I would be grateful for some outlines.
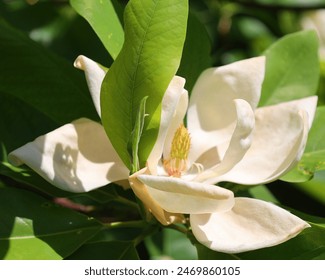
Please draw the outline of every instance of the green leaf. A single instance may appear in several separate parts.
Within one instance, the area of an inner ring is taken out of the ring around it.
[[[175,74],[179,65],[186,32],[186,28],[188,4],[186,0],[131,0],[126,7],[124,16],[125,28],[125,42],[119,55],[108,72],[103,82],[101,96],[102,122],[113,146],[125,164],[130,168],[131,162],[127,148],[130,136],[134,128],[138,109],[141,101],[144,97],[148,96],[146,111],[148,115],[145,121],[142,137],[139,146],[139,155],[140,165],[143,166],[153,146],[158,134],[161,110],[161,101],[170,81]]]
[[[316,171],[323,170],[325,169],[325,141],[324,143],[325,135],[325,106],[321,106],[317,108],[315,118],[311,129],[309,133],[308,138],[307,144],[303,155],[296,168],[289,173],[280,179],[282,180],[292,182],[302,182],[310,180],[313,176]]]
[[[262,89],[262,94],[259,106],[265,106],[310,96],[315,94],[317,90],[319,75],[318,44],[317,34],[313,31],[303,31],[288,35],[279,40],[274,44],[265,52],[266,60],[266,71]]]
[[[325,206],[325,171],[323,170],[316,173],[315,173],[314,177],[310,181],[293,184],[291,185],[294,187],[304,192],[317,201],[321,203]]]
[[[180,66],[178,70],[177,75],[186,78],[186,84],[185,86],[190,94],[197,79],[202,72],[207,68],[212,66],[211,49],[211,42],[208,34],[206,29],[203,24],[199,21],[194,13],[189,12],[187,32]]]
[[[87,20],[94,30],[113,59],[115,59],[119,53],[122,47],[124,40],[124,31],[114,7],[118,6],[118,2],[113,0],[91,0],[93,1],[85,0],[70,0],[71,6],[83,17]]]
[[[43,198],[30,192],[13,188],[0,188],[0,222],[2,226],[0,228],[0,258],[5,259],[61,259],[66,257],[75,251],[103,227],[95,220],[71,210],[58,206]]]
[[[73,254],[66,259],[75,260],[138,260],[139,258],[138,254],[136,250],[133,242],[125,241],[111,241],[109,242],[103,242],[89,243],[84,245],[77,251]]]
[[[71,196],[71,193],[67,192],[55,187],[48,182],[40,176],[26,166],[22,167],[15,167],[7,162],[0,162],[0,174],[8,177],[17,182],[21,184],[25,187],[27,186],[32,188],[43,194],[54,197],[64,197]]]
[[[187,236],[173,229],[165,228],[156,234],[147,238],[145,241],[145,243],[148,249],[151,259],[165,259],[188,260],[193,260],[197,259],[197,255],[195,247],[187,237]]]
[[[24,35],[0,20],[0,56],[1,60],[0,67],[0,141],[7,151],[9,152],[45,133],[82,116],[94,119],[99,119],[91,100],[83,74],[72,67],[72,62],[68,62],[56,56],[31,40]]]

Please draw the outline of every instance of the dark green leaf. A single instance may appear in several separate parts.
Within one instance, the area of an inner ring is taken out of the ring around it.
[[[0,219],[1,223],[0,234],[0,255],[2,259],[61,259],[66,257],[76,250],[84,243],[98,232],[103,227],[95,220],[71,210],[58,206],[47,200],[30,192],[13,188],[0,188]]]
[[[25,166],[23,168],[19,167],[15,167],[11,165],[7,162],[0,162],[0,174],[8,177],[21,184],[26,187],[27,186],[37,189],[40,192],[49,196],[58,197],[66,197],[71,195],[71,193],[62,190],[55,187],[48,182],[30,169]]]
[[[133,242],[123,241],[113,241],[109,242],[104,242],[90,243],[83,245],[80,249],[66,259],[79,260],[138,260],[139,258]]]
[[[127,148],[130,136],[134,128],[138,108],[143,97],[148,96],[146,111],[148,115],[146,119],[141,140],[139,146],[139,159],[142,166],[145,162],[153,146],[157,136],[160,122],[161,105],[162,97],[169,83],[176,72],[179,65],[186,32],[187,13],[188,7],[187,0],[130,0],[126,8],[124,16],[125,26],[125,42],[119,55],[108,72],[102,85],[101,99],[102,121],[108,136],[123,162],[130,168],[131,162]]]
[[[202,23],[199,21],[194,13],[190,12],[188,20],[188,25],[181,63],[177,73],[178,75],[183,77],[186,79],[186,83],[185,88],[191,93],[193,87],[199,75],[207,68],[212,66],[212,60],[210,55],[211,49],[211,42],[208,35],[207,31]]]
[[[97,115],[91,100],[83,75],[73,68],[72,62],[68,63],[49,52],[42,47],[31,40],[2,21],[0,21],[0,56],[1,60],[0,67],[0,140],[8,152],[61,125],[69,122],[80,117],[88,117],[94,119],[98,119]]]

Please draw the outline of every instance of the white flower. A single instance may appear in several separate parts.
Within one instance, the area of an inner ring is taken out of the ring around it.
[[[257,108],[264,76],[265,58],[259,57],[238,62],[222,67],[209,69],[202,73],[195,86],[188,105],[188,94],[184,88],[185,80],[175,75],[163,97],[160,129],[157,140],[148,159],[147,166],[129,177],[129,172],[114,150],[101,125],[86,119],[81,119],[57,129],[14,151],[9,156],[11,162],[17,164],[27,164],[42,176],[56,186],[69,191],[89,191],[112,182],[128,179],[134,192],[161,223],[166,224],[182,220],[182,214],[189,214],[192,231],[197,240],[213,250],[229,253],[236,253],[276,245],[296,236],[300,231],[309,226],[306,222],[279,207],[263,201],[247,198],[234,198],[232,191],[213,185],[223,181],[245,184],[257,184],[270,182],[278,178],[286,172],[300,159],[306,143],[307,135],[315,113],[317,97],[311,97],[267,107]],[[76,66],[85,71],[88,84],[98,113],[100,114],[99,96],[101,83],[106,71],[97,64],[85,57],[81,56],[76,61]],[[187,130],[182,124],[187,111]]]

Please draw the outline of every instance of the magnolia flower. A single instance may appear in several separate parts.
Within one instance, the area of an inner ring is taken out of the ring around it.
[[[257,108],[264,76],[265,60],[263,56],[238,62],[218,68],[211,68],[202,73],[193,90],[190,100],[184,86],[185,82],[183,78],[175,76],[166,91],[162,103],[161,121],[157,139],[147,161],[147,166],[129,177],[129,171],[123,163],[112,146],[101,125],[88,119],[81,119],[61,127],[12,152],[8,159],[14,164],[19,165],[25,163],[57,187],[70,191],[79,192],[88,191],[110,183],[128,179],[131,187],[144,204],[162,224],[184,221],[184,214],[189,214],[191,229],[197,240],[212,250],[229,253],[237,253],[275,245],[283,242],[295,236],[309,225],[304,221],[285,210],[270,203],[250,198],[235,198],[231,191],[215,185],[220,182],[225,181],[243,184],[257,184],[270,182],[278,178],[288,171],[301,157],[305,146],[308,132],[314,116],[317,98],[311,97],[267,107]],[[105,74],[105,69],[86,57],[79,56],[74,65],[85,71],[87,82],[97,111],[100,116],[100,87]],[[182,124],[186,113],[187,119],[187,128]]]

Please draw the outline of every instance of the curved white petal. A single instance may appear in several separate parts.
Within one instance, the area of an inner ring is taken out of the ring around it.
[[[235,205],[230,211],[226,212],[197,215],[191,215],[190,220],[193,233],[198,241],[209,248],[216,251],[233,254],[277,245],[286,241],[298,235],[301,231],[309,226],[306,222],[287,211],[270,203],[255,199],[245,198],[235,198]]]
[[[105,185],[109,183],[128,178],[129,171],[125,166],[118,156],[107,137],[103,127],[99,124],[93,121],[86,119],[80,119],[63,126],[45,135],[39,137],[33,141],[17,149],[9,154],[9,161],[16,165],[25,164],[32,168],[44,178],[54,185],[62,189],[73,192],[86,192]]]
[[[244,100],[240,99],[234,100],[236,108],[237,116],[237,123],[231,139],[227,148],[224,156],[220,163],[213,167],[211,167],[203,173],[199,174],[195,180],[201,182],[207,179],[212,178],[216,178],[215,181],[219,181],[218,177],[232,169],[244,156],[251,145],[252,141],[252,133],[254,128],[255,122],[255,118],[253,110],[250,104]],[[206,162],[202,162],[202,166],[212,166],[214,160],[215,164],[217,160],[212,157],[206,157]]]
[[[199,78],[194,87],[190,100],[189,108],[187,116],[189,132],[193,133],[192,142],[193,149],[190,156],[194,162],[203,152],[215,146],[222,147],[228,147],[231,136],[236,124],[236,109],[233,105],[233,99],[242,99],[248,102],[254,110],[258,103],[260,96],[262,84],[264,78],[265,62],[265,57],[258,57],[240,61],[217,68],[211,68],[204,71]],[[226,150],[221,148],[217,151],[222,158]]]
[[[165,225],[170,225],[168,224],[180,222],[184,224],[184,216],[180,213],[171,213],[163,209],[159,203],[153,199],[149,193],[146,185],[138,179],[139,176],[145,174],[150,174],[148,168],[144,168],[139,171],[131,175],[129,179],[130,186],[137,197],[141,200],[144,205],[155,217],[159,222]]]
[[[148,158],[147,163],[149,170],[150,168],[151,173],[155,174],[157,165],[162,155],[167,136],[169,135],[174,128],[174,126],[178,127],[183,120],[186,113],[188,102],[188,95],[186,90],[184,90],[185,80],[183,77],[175,76],[170,83],[164,95],[162,102],[162,108],[160,125],[157,139],[153,148]]]
[[[278,105],[259,108],[256,111],[256,128],[254,131],[252,145],[243,158],[232,170],[218,178],[217,182],[226,181],[244,184],[253,184],[266,183],[274,180],[285,174],[294,165],[298,162],[302,155],[306,144],[309,128],[313,118],[316,107],[317,98],[311,97],[300,100],[278,104]],[[207,181],[214,184],[217,181]]]
[[[234,197],[232,192],[226,189],[217,186],[183,180],[179,178],[159,176],[143,175],[139,175],[138,179],[145,184],[150,195],[162,208],[169,212],[186,214],[190,213],[194,213],[196,214],[228,211],[234,205]]]
[[[94,105],[99,116],[101,116],[100,99],[100,95],[101,85],[107,71],[108,70],[99,64],[84,56],[80,55],[81,56],[78,56],[74,63],[74,66],[79,69],[83,70],[85,73],[86,79],[91,95]]]

